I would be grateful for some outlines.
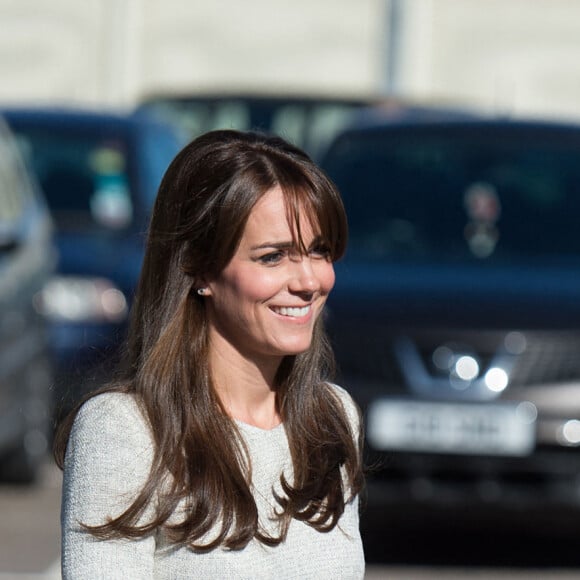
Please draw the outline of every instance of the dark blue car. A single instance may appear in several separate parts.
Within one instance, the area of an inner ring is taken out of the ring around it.
[[[440,524],[467,518],[480,526],[501,516],[501,524],[528,526],[532,515],[553,531],[577,525],[580,501],[580,125],[485,119],[406,119],[381,123],[377,121],[345,131],[331,146],[322,163],[343,194],[351,228],[348,254],[337,266],[337,282],[328,304],[328,322],[344,382],[365,410],[367,451],[377,466],[368,481],[369,502],[374,508],[365,515],[393,525],[424,524],[432,515]]]
[[[32,109],[4,111],[5,118],[18,138],[19,144],[35,173],[49,204],[56,227],[59,256],[58,273],[46,286],[38,299],[38,307],[51,322],[51,338],[58,360],[58,378],[55,392],[59,409],[65,410],[86,391],[99,385],[110,376],[111,367],[117,358],[119,345],[125,334],[129,309],[140,271],[144,248],[144,233],[160,180],[167,166],[183,144],[183,139],[169,126],[148,119],[95,112]]]

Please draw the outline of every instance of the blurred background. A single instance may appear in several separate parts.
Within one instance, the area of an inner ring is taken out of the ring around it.
[[[218,0],[211,2],[132,0],[58,0],[48,3],[37,0],[0,0],[3,31],[0,41],[1,101],[8,104],[38,103],[91,105],[100,107],[131,108],[146,95],[163,91],[240,90],[368,95],[381,94],[435,102],[449,101],[493,112],[552,117],[577,117],[580,86],[576,70],[580,51],[578,39],[579,6],[571,0],[488,0],[484,3],[473,0],[392,0],[246,1]]]
[[[381,334],[396,318],[397,324],[436,319],[435,310],[459,319],[460,340],[452,324],[434,341],[405,329],[421,351],[448,357],[436,380],[447,381],[448,396],[412,396],[431,405],[417,407],[410,439],[394,444],[393,435],[375,427],[373,444],[387,464],[386,476],[375,478],[381,500],[374,505],[372,493],[362,517],[371,578],[547,577],[572,578],[580,573],[575,546],[578,530],[564,517],[580,515],[580,394],[580,312],[575,305],[580,287],[578,234],[569,218],[561,241],[555,216],[544,236],[555,241],[536,279],[532,276],[540,249],[526,239],[528,255],[495,253],[500,199],[504,232],[510,219],[504,189],[539,179],[545,188],[559,175],[576,184],[575,161],[580,155],[580,4],[572,0],[314,0],[83,0],[0,0],[0,281],[0,578],[59,578],[60,475],[48,457],[54,423],[80,395],[107,380],[122,339],[141,260],[143,235],[156,186],[171,157],[197,132],[219,126],[268,128],[296,141],[324,165],[346,194],[360,192],[361,169],[379,146],[391,152],[391,127],[413,136],[403,116],[429,123],[428,131],[410,139],[407,168],[413,176],[442,162],[457,175],[467,173],[453,150],[447,157],[413,149],[418,142],[450,135],[450,127],[473,117],[495,122],[473,132],[490,136],[484,147],[488,176],[483,188],[476,172],[460,192],[478,190],[482,203],[495,204],[492,217],[476,217],[467,225],[479,228],[468,259],[481,266],[492,253],[500,259],[457,284],[464,262],[453,262],[453,276],[436,272],[438,240],[432,242],[427,274],[415,283],[388,264],[385,280],[363,259],[360,278],[392,301],[385,327],[358,326],[377,314],[357,310],[341,327],[336,314],[348,311],[359,288],[347,278],[361,263],[354,254],[330,310],[344,381],[364,408],[399,425],[407,407],[377,406],[376,382],[402,390],[389,365],[405,366],[405,359],[373,351],[379,339],[401,346],[400,338]],[[484,408],[466,428],[462,447],[426,447],[424,438],[434,437],[441,409],[465,417],[465,399]],[[504,428],[494,403],[501,402],[501,417],[525,411],[525,441],[502,445],[480,433]],[[512,369],[525,351],[529,366],[549,357],[552,371],[533,375],[542,397],[512,385]],[[392,206],[402,214],[388,226],[398,247],[412,238],[412,215]],[[479,379],[480,367],[505,373],[482,395],[464,396]],[[387,121],[385,141],[366,141],[365,133],[338,134],[354,124],[381,126]],[[577,185],[555,194],[563,217],[579,204]],[[544,206],[533,207],[529,214],[513,214],[536,234],[544,225]],[[446,290],[452,277],[455,304],[429,301],[430,289]],[[490,367],[500,341],[512,358],[506,368]],[[473,514],[468,529],[454,525],[459,513]],[[534,127],[533,132],[509,133],[511,127],[521,121]],[[518,484],[533,492],[529,503],[519,502]],[[408,177],[405,204],[414,207],[413,188]],[[485,279],[485,300],[469,293]],[[543,145],[518,166],[530,143]],[[470,136],[464,148],[481,151]],[[548,157],[547,175],[536,164]],[[340,336],[356,337],[356,343],[341,343]],[[564,385],[554,396],[545,386]],[[554,255],[568,257],[554,269]],[[463,372],[458,361],[478,366]],[[470,304],[460,312],[452,309],[462,301]],[[549,136],[537,127],[552,124]],[[395,473],[398,489],[387,487]],[[555,364],[551,352],[563,353]]]

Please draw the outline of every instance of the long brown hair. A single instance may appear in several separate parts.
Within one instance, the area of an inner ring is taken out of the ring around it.
[[[284,191],[287,216],[299,246],[301,214],[318,226],[334,262],[344,253],[347,236],[346,215],[336,187],[304,153],[279,138],[233,131],[214,131],[197,138],[180,152],[165,173],[153,211],[143,268],[133,309],[125,359],[119,379],[105,389],[133,393],[149,423],[155,446],[152,468],[143,489],[123,514],[89,530],[99,538],[142,537],[162,526],[172,541],[204,552],[220,545],[233,549],[242,548],[253,538],[272,546],[284,540],[292,518],[304,521],[323,533],[334,528],[346,505],[362,488],[360,433],[353,433],[345,409],[328,384],[334,373],[334,357],[323,329],[322,317],[317,321],[311,346],[305,353],[284,358],[276,377],[277,404],[289,442],[293,466],[293,481],[281,480],[284,496],[278,497],[280,533],[276,538],[263,532],[258,521],[258,512],[249,484],[251,464],[239,430],[222,406],[214,388],[208,366],[208,326],[204,301],[195,291],[201,280],[220,274],[235,253],[250,212],[260,197],[277,185]],[[63,467],[68,437],[75,413],[64,423],[56,439],[55,456],[58,466]],[[181,500],[186,500],[189,510],[177,526],[167,522]],[[138,523],[154,494],[159,496],[156,515],[143,525]],[[204,544],[200,541],[209,530],[218,530],[212,541]]]

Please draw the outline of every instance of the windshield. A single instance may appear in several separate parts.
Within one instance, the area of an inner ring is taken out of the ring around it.
[[[199,97],[188,99],[156,99],[140,105],[140,111],[150,113],[183,129],[193,138],[207,131],[218,129],[257,130],[273,133],[281,136],[303,149],[314,157],[318,157],[338,131],[351,122],[356,112],[368,103],[355,100],[334,101],[330,100],[266,99],[236,97],[210,98]]]
[[[344,196],[350,227],[349,256],[375,261],[395,260],[400,261],[507,263],[564,260],[578,261],[580,257],[580,237],[578,233],[578,216],[580,212],[580,140],[540,133],[506,132],[496,133],[481,128],[469,131],[433,129],[394,130],[380,134],[354,135],[340,141],[327,158],[325,167]]]
[[[57,133],[53,130],[37,130],[15,129],[21,149],[35,173],[49,205],[57,225],[61,229],[103,228],[111,230],[123,229],[131,226],[134,216],[134,203],[132,193],[132,183],[128,166],[128,148],[126,142],[120,137],[106,138],[102,136],[82,133]]]

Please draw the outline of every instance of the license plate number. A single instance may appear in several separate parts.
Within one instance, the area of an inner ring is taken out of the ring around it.
[[[535,408],[530,403],[510,404],[484,404],[438,403],[392,400],[377,400],[369,408],[367,422],[367,438],[374,449],[443,453],[519,456],[529,455],[533,450],[535,443]]]

